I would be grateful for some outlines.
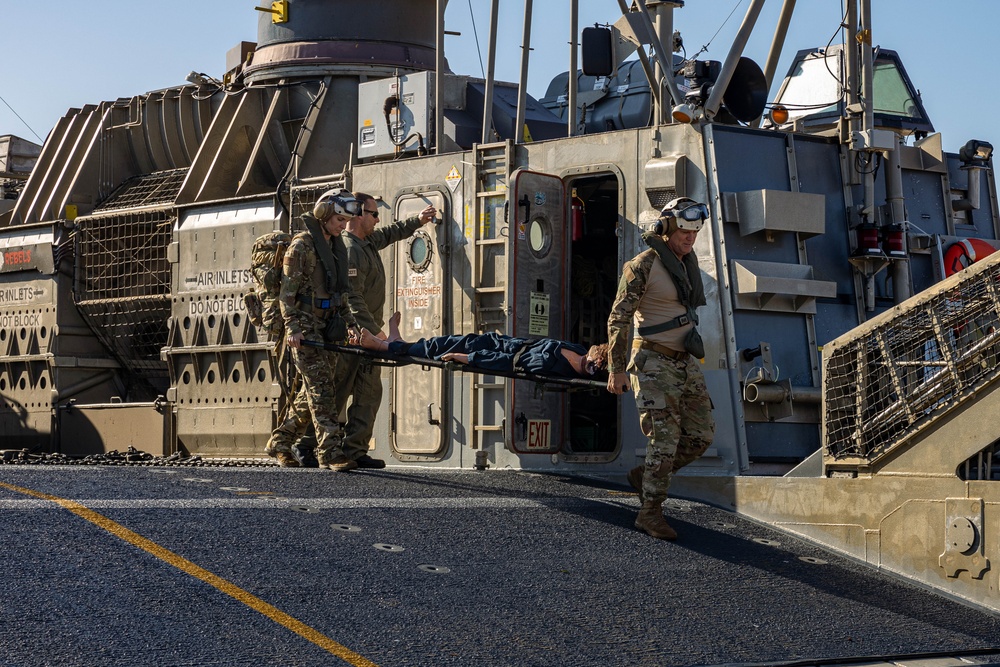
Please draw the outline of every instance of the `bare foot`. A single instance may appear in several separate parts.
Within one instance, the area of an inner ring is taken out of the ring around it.
[[[372,350],[383,351],[388,348],[388,343],[370,333],[367,329],[362,329],[362,334],[360,343],[363,348]]]
[[[399,330],[399,325],[401,321],[401,312],[395,311],[388,321],[389,327],[389,335],[387,339],[387,342],[402,340]]]

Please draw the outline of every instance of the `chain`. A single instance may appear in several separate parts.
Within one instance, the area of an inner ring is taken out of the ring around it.
[[[14,450],[0,450],[0,464],[15,465],[102,465],[125,466],[145,466],[149,467],[164,466],[189,467],[274,467],[278,463],[272,458],[204,458],[198,455],[186,456],[178,452],[167,456],[156,456],[129,446],[125,452],[114,451],[80,457],[74,457],[61,453],[34,453],[28,449]]]

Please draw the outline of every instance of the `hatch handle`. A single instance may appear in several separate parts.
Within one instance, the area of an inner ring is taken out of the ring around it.
[[[526,193],[518,202],[518,206],[523,206],[525,210],[525,214],[524,221],[526,222],[530,219],[530,215],[531,201]]]
[[[434,418],[433,415],[432,410],[434,403],[429,403],[427,407],[428,424],[435,426],[440,425],[440,420]]]

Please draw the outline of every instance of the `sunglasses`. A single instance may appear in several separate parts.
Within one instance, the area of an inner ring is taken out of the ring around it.
[[[377,210],[364,210],[364,213],[368,214],[377,219],[379,218],[379,211]]]
[[[586,372],[590,375],[595,375],[598,369],[597,362],[588,358],[585,368]]]

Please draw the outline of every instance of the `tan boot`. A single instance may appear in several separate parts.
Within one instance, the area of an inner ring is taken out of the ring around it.
[[[638,529],[642,530],[654,538],[668,540],[674,540],[678,537],[676,531],[668,525],[663,516],[662,511],[662,503],[654,501],[645,501],[640,509],[634,525]]]
[[[643,492],[643,479],[645,466],[641,465],[630,470],[627,474],[627,479],[631,486],[635,489],[638,494],[641,505],[646,501]]]
[[[320,465],[320,467],[325,467],[336,472],[346,472],[358,468],[358,463],[342,454],[331,459]]]
[[[279,451],[275,456],[279,465],[282,467],[301,467],[298,461],[291,452]]]

